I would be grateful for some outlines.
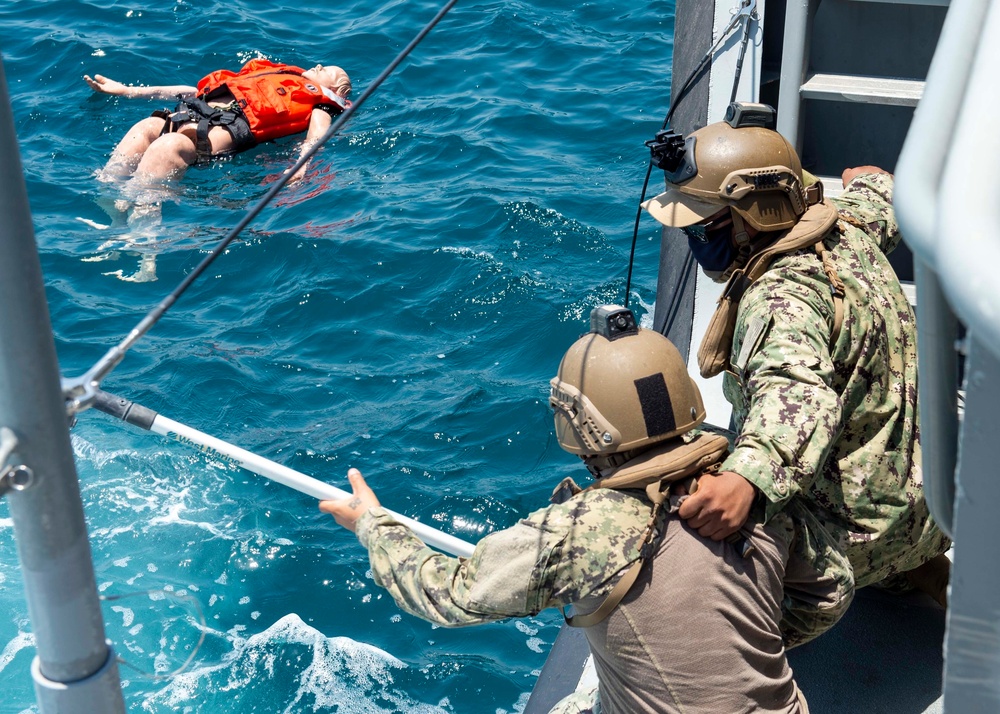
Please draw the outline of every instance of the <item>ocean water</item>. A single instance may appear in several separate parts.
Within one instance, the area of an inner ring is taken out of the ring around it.
[[[346,489],[346,469],[360,467],[385,505],[471,542],[543,504],[556,481],[580,469],[552,438],[546,387],[564,350],[584,331],[593,305],[622,301],[633,222],[649,153],[642,144],[659,129],[668,99],[674,2],[461,2],[311,164],[305,180],[284,190],[104,381],[104,388],[241,447]],[[522,710],[562,622],[557,612],[469,629],[443,629],[402,613],[370,579],[365,551],[306,496],[91,410],[71,431],[107,631],[119,654],[127,707],[134,712],[514,712]],[[18,0],[0,4],[0,48],[11,96],[62,372],[78,376],[115,344],[194,267],[297,156],[297,140],[285,139],[189,172],[163,199],[161,222],[130,226],[112,206],[132,188],[94,178],[125,129],[165,103],[96,96],[81,79],[96,72],[132,84],[193,84],[207,72],[260,56],[300,65],[338,63],[350,73],[357,97],[441,6],[425,0],[373,2]],[[0,714],[36,711],[29,667],[35,653],[7,504],[0,502]],[[642,220],[631,300],[640,318],[650,320],[660,233],[651,218]],[[127,280],[152,259],[157,281]],[[192,658],[184,674],[165,676]]]

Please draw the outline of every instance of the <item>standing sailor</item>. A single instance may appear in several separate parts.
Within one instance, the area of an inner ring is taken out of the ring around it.
[[[737,440],[717,479],[686,502],[679,514],[703,535],[723,539],[745,521],[756,498],[762,504],[765,524],[786,512],[796,521],[799,564],[786,575],[786,609],[783,630],[788,646],[805,642],[830,628],[849,607],[855,588],[877,583],[892,588],[920,587],[945,605],[948,573],[947,539],[932,521],[924,498],[918,420],[915,316],[885,255],[901,241],[891,203],[893,177],[871,165],[844,171],[845,192],[835,200],[823,200],[821,183],[805,188],[799,156],[782,136],[766,126],[771,107],[733,103],[724,120],[684,136],[659,135],[653,158],[665,170],[668,190],[643,205],[662,224],[684,230],[694,257],[708,276],[726,285],[697,357],[705,378],[724,372],[723,390],[732,407]],[[837,598],[818,602],[810,594],[808,582],[836,584]]]
[[[638,328],[631,310],[606,305],[592,312],[591,331],[568,349],[550,386],[557,438],[564,449],[580,456],[597,482],[582,491],[570,478],[558,485],[552,504],[481,540],[470,558],[453,558],[433,551],[385,511],[357,469],[348,471],[354,498],[321,502],[320,508],[356,534],[368,551],[373,577],[405,611],[442,626],[460,626],[534,615],[546,608],[574,609],[568,624],[585,628],[599,680],[597,691],[573,694],[552,710],[561,713],[594,711],[598,699],[603,714],[716,714],[723,712],[805,713],[808,709],[791,676],[779,627],[784,574],[792,528],[791,519],[780,513],[766,526],[749,524],[735,543],[702,537],[675,513],[688,496],[670,493],[675,483],[700,476],[700,486],[716,477],[702,474],[723,459],[729,446],[724,437],[694,432],[706,415],[701,398],[675,346],[657,332]]]

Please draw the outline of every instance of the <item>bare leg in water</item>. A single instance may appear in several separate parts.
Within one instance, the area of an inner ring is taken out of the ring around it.
[[[134,235],[147,236],[152,240],[158,227],[162,223],[161,208],[163,189],[183,176],[187,168],[197,162],[196,124],[192,122],[181,126],[177,131],[163,134],[165,119],[150,117],[135,124],[118,144],[100,175],[101,180],[108,181],[127,179],[126,194],[130,195],[115,202],[115,208],[128,216],[127,221]],[[113,273],[125,280],[140,282],[156,280],[155,254],[149,253],[142,256],[138,273],[125,277],[120,270]],[[212,127],[208,133],[212,154],[227,152],[233,147],[233,138],[223,127]]]

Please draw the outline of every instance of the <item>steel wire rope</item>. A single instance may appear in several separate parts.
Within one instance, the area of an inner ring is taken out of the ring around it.
[[[94,400],[101,381],[120,363],[129,349],[149,331],[190,286],[231,243],[240,233],[273,199],[277,194],[292,178],[346,122],[369,97],[454,6],[458,0],[448,0],[434,17],[386,67],[356,100],[342,112],[321,137],[279,178],[258,203],[251,207],[223,239],[180,284],[143,318],[121,342],[110,350],[82,376],[76,379],[63,379],[63,388],[70,417],[90,407]]]
[[[660,130],[666,129],[676,109],[691,90],[706,68],[714,55],[737,26],[743,24],[743,36],[732,94],[734,102],[740,78],[745,52],[749,41],[751,20],[756,17],[756,0],[742,0],[740,7],[730,23],[720,35],[719,39],[709,48],[671,102]],[[624,306],[628,308],[630,289],[638,232],[642,211],[641,205],[644,201],[653,165],[651,160],[648,165],[636,212],[628,266],[624,300]]]
[[[167,598],[191,602],[195,609],[199,626],[200,635],[190,654],[180,666],[165,674],[157,674],[149,672],[133,664],[120,655],[116,655],[116,661],[132,670],[145,679],[152,681],[162,681],[172,679],[185,672],[191,664],[200,650],[208,631],[206,618],[198,600],[189,594],[182,594],[162,588],[155,588],[150,590],[114,595],[99,595],[99,600],[103,602],[112,602],[145,595],[161,594]]]

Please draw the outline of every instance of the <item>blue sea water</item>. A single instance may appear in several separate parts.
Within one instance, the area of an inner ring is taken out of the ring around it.
[[[643,143],[658,130],[667,105],[674,2],[461,2],[310,165],[306,179],[281,193],[104,382],[104,387],[174,419],[345,489],[347,468],[360,467],[385,505],[471,542],[545,503],[553,484],[580,469],[552,438],[546,387],[564,350],[584,331],[593,305],[622,301],[632,228],[648,155]],[[470,629],[440,629],[401,612],[369,576],[365,551],[306,496],[90,410],[71,431],[100,593],[111,598],[103,604],[108,635],[125,661],[120,671],[130,712],[514,712],[522,709],[561,625],[558,612]],[[0,38],[62,372],[78,376],[115,344],[201,260],[297,156],[298,141],[288,138],[190,172],[162,203],[162,223],[130,228],[110,206],[129,189],[94,177],[127,127],[164,103],[96,96],[81,79],[96,72],[131,84],[193,84],[205,73],[259,56],[305,66],[332,62],[348,69],[358,96],[441,6],[428,0],[282,3],[262,0],[19,0],[0,4]],[[0,713],[36,712],[29,668],[34,649],[8,505],[0,503]],[[659,230],[646,218],[640,228],[631,302],[647,322],[654,295]],[[198,600],[206,618],[205,639],[185,674],[160,680],[190,657],[203,631],[186,596]],[[125,281],[153,254],[157,281]]]

